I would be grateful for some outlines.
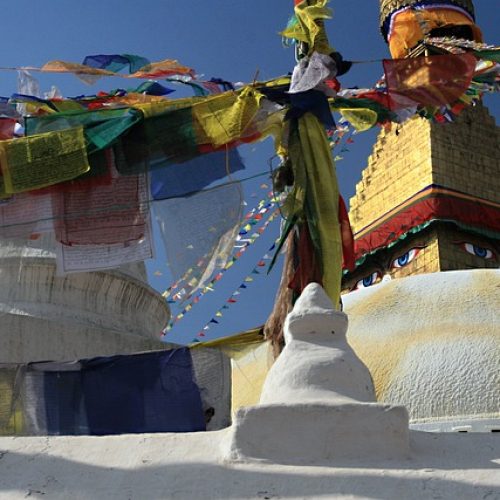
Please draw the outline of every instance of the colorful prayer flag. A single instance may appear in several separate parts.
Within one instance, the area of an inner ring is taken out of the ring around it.
[[[389,60],[383,62],[386,78],[387,92],[391,98],[389,102],[392,110],[408,107],[408,100],[422,106],[444,106],[455,103],[467,90],[470,86],[476,65],[476,57],[468,52],[463,54],[452,54]],[[401,103],[402,98],[405,102]]]

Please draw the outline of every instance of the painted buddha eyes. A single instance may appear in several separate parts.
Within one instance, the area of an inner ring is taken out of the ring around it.
[[[471,243],[465,243],[461,243],[462,248],[468,253],[484,259],[489,260],[496,259],[496,254],[491,250],[487,248],[475,245]]]
[[[381,273],[379,272],[373,272],[373,273],[358,281],[355,285],[352,290],[357,290],[370,287],[371,286],[377,283],[381,278]]]
[[[419,253],[424,247],[417,247],[413,248],[391,261],[390,269],[394,269],[403,268],[411,263],[416,257]],[[382,280],[382,272],[377,271],[368,275],[362,279],[357,282],[352,289],[352,291],[358,290],[370,287],[376,284]]]
[[[421,248],[413,248],[392,261],[391,266],[391,268],[402,268],[406,266],[412,262],[418,254],[420,252]]]

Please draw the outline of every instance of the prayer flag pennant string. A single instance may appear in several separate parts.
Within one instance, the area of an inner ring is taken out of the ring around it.
[[[204,289],[198,292],[195,297],[192,298],[188,306],[192,306],[200,301],[203,296],[209,291],[214,291],[213,285],[222,278],[217,279],[213,278],[207,285]],[[175,324],[179,322],[185,315],[185,311],[172,318],[165,330],[166,333],[171,330]],[[264,227],[268,227],[271,222],[275,219],[279,212],[278,210],[275,210],[264,224]],[[241,255],[247,250],[248,246],[239,251],[235,256],[239,254]],[[229,268],[225,267],[217,274],[223,274]],[[268,208],[272,208],[274,205],[272,202]],[[257,235],[258,238],[261,235]],[[252,280],[252,278],[246,278]]]
[[[240,285],[237,290],[234,291],[227,300],[225,304],[215,313],[214,318],[211,319],[203,330],[206,330],[210,324],[221,324],[215,317],[220,318],[223,316],[222,311],[229,308],[229,304],[233,304],[237,303],[237,300],[233,298],[241,294],[240,289],[247,289],[248,287],[246,283],[250,283],[254,281],[254,280],[249,274]],[[265,261],[263,256],[257,263],[255,267],[252,270],[250,274],[262,274],[258,271],[258,267],[262,267],[262,264],[266,265]],[[268,222],[277,215],[276,211],[272,216]],[[274,242],[272,246],[275,246]],[[271,252],[271,249],[267,250]],[[268,255],[267,253],[264,255]]]
[[[180,287],[182,283],[186,282],[190,277],[193,272],[202,267],[206,264],[206,260],[209,255],[205,255],[197,262],[196,266],[188,269],[185,274],[162,293],[162,297],[166,298],[170,297],[176,289]],[[255,207],[247,213],[244,217],[244,219],[252,219],[257,215],[258,207]],[[231,261],[229,261],[233,263],[225,266],[228,268],[237,260],[234,256]],[[260,207],[266,204],[266,200],[263,199],[259,202]],[[265,211],[268,212],[271,206]],[[247,223],[245,221],[245,226]]]

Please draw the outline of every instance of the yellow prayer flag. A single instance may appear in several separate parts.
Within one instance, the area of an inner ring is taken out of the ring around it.
[[[365,131],[371,128],[376,125],[378,118],[377,113],[373,110],[365,108],[342,108],[337,110],[340,112],[344,119],[351,123],[354,128],[359,132]]]
[[[16,193],[38,189],[73,179],[89,171],[90,167],[88,161],[83,131],[83,127],[78,127],[61,131],[57,131],[4,141],[0,141],[0,165],[3,175],[6,193]]]
[[[48,62],[42,66],[41,71],[46,72],[67,73],[67,72],[79,74],[95,75],[102,76],[116,76],[113,72],[103,69],[97,68],[81,64],[57,60],[53,60]]]
[[[246,87],[240,93],[228,92],[209,97],[193,105],[192,109],[195,122],[195,126],[199,142],[211,144],[215,146],[221,146],[240,139],[251,124],[259,109],[259,103],[262,95],[251,87]]]
[[[338,307],[339,303],[342,272],[342,249],[340,229],[338,214],[339,194],[334,165],[331,156],[330,148],[323,127],[315,116],[307,112],[299,121],[299,132],[298,141],[294,140],[290,146],[292,160],[299,164],[295,168],[306,172],[306,180],[307,184],[304,188],[307,192],[309,199],[307,206],[311,213],[314,224],[320,240],[320,250],[323,273],[323,286],[335,306]]]
[[[17,382],[17,370],[14,368],[4,368],[0,373],[0,436],[11,435],[22,435],[24,423],[21,399],[18,394]]]
[[[332,18],[332,10],[326,7],[329,0],[311,0],[308,2],[304,1],[295,6],[295,15],[297,19],[297,24],[287,27],[281,34],[283,37],[298,40],[307,43],[311,51],[315,51],[327,54],[334,50],[329,46],[324,27],[317,22]]]

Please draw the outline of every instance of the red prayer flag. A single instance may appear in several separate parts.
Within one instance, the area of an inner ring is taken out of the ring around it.
[[[384,60],[384,68],[388,94],[397,101],[398,96],[405,97],[422,106],[443,106],[455,103],[467,90],[470,86],[476,65],[476,57],[468,52],[463,54],[453,54],[390,60]]]
[[[339,220],[341,235],[343,255],[343,268],[353,271],[355,268],[355,249],[354,238],[351,227],[347,210],[344,199],[339,194]]]
[[[59,192],[55,191],[52,195],[52,202],[55,219],[56,239],[66,245],[92,245],[124,243],[138,240],[144,236],[148,222],[148,214],[149,208],[145,202],[147,198],[147,182],[144,174],[123,176],[118,173],[115,167],[112,153],[110,149],[106,152],[107,166],[107,175],[91,178],[81,181],[76,180],[71,183],[66,183]]]
[[[296,250],[298,257],[298,265],[292,278],[288,285],[289,288],[300,294],[309,283],[317,283],[322,285],[322,275],[321,268],[312,241],[307,221],[300,226],[299,239]]]
[[[16,119],[6,118],[1,118],[0,121],[0,140],[8,140],[13,138],[14,136],[14,132],[16,123]]]

